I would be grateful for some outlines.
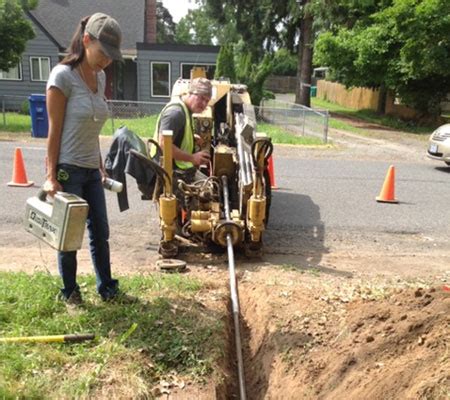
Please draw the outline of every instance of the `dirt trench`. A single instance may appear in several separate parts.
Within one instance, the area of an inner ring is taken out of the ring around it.
[[[361,285],[336,281],[335,286],[323,283],[319,279],[294,272],[281,275],[278,270],[268,270],[261,274],[246,272],[240,282],[240,303],[244,329],[244,356],[247,396],[251,400],[274,399],[431,399],[447,399],[450,393],[450,355],[449,351],[450,303],[450,290],[446,285],[434,286],[420,285],[413,287],[404,282]]]

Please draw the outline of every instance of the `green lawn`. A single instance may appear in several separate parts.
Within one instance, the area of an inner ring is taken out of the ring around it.
[[[272,138],[272,143],[283,144],[310,145],[320,145],[324,143],[318,138],[297,136],[276,125],[264,123],[258,123],[257,128],[258,132],[263,132]],[[114,125],[115,129],[123,125],[127,126],[131,130],[133,131],[141,137],[152,137],[155,129],[157,117],[156,115],[144,118],[128,119],[114,119]],[[107,121],[102,131],[102,135],[113,135],[111,121]]]
[[[97,340],[75,344],[64,343],[16,344],[0,344],[0,399],[82,398],[95,398],[97,393],[111,392],[111,398],[149,398],[152,386],[169,373],[187,376],[194,381],[210,375],[225,346],[223,321],[225,316],[199,302],[196,297],[203,285],[198,280],[177,274],[163,275],[158,274],[120,278],[121,286],[126,293],[137,298],[133,303],[122,302],[104,303],[95,292],[95,280],[92,276],[80,278],[84,304],[74,310],[67,310],[65,304],[56,298],[61,279],[44,273],[27,274],[0,272],[0,337],[94,333]]]
[[[114,129],[118,129],[120,126],[125,125],[129,129],[136,133],[139,137],[153,137],[157,119],[157,115],[147,116],[149,117],[135,118],[130,118],[126,119],[120,118],[114,118]],[[103,127],[101,134],[106,136],[110,136],[114,133],[112,127],[112,122],[109,118]]]
[[[300,136],[295,135],[278,126],[272,124],[264,123],[258,123],[257,128],[258,132],[262,132],[267,134],[271,138],[273,143],[278,144],[308,145],[322,145],[324,144],[322,140],[314,137]]]
[[[31,132],[31,116],[22,114],[8,112],[4,114],[0,114],[0,130],[6,132]]]
[[[115,130],[124,125],[141,137],[152,137],[155,129],[157,119],[157,115],[153,115],[148,117],[136,118],[129,118],[125,119],[117,118],[114,119],[114,126],[112,120],[108,119],[102,129],[101,134],[107,136],[113,136],[113,125]],[[257,131],[267,133],[268,136],[272,138],[273,143],[282,144],[309,145],[319,145],[323,144],[321,140],[317,138],[297,136],[276,125],[262,123],[257,126]],[[1,124],[3,122],[0,118],[0,131],[9,132],[31,132],[31,120],[30,116],[13,113],[6,113],[6,125]]]
[[[419,134],[428,134],[433,131],[436,127],[428,126],[424,127],[414,125],[389,116],[381,116],[372,110],[357,110],[344,107],[315,97],[311,99],[313,108],[326,109],[332,112],[346,116],[357,118],[368,122],[382,125],[407,132]],[[258,124],[258,131],[267,132],[272,139],[274,143],[301,144],[320,144],[320,140],[296,136],[289,132],[275,125],[265,124]],[[132,119],[124,119],[116,118],[114,121],[114,129],[118,129],[121,125],[125,125],[130,129],[142,137],[152,137],[155,128],[157,115],[147,117]],[[6,113],[5,116],[0,115],[0,130],[6,132],[31,132],[31,116],[14,113]],[[330,118],[329,122],[329,126],[333,128],[346,130],[351,132],[362,133],[362,130],[351,126],[350,124]],[[112,121],[108,120],[105,124],[102,130],[102,135],[109,136],[113,134],[113,128]]]
[[[374,123],[406,132],[417,134],[429,134],[437,127],[429,126],[417,126],[412,123],[406,122],[394,117],[385,115],[378,115],[374,110],[357,110],[341,106],[315,97],[310,99],[314,108],[326,109],[337,114],[357,118],[367,122]],[[341,128],[336,128],[348,130],[349,124],[345,124]],[[334,128],[333,123],[331,117],[329,126]],[[362,131],[356,128],[356,132]]]

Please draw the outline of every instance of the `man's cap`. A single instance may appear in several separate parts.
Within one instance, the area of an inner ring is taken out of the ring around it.
[[[201,95],[210,98],[212,97],[212,85],[211,83],[208,79],[201,77],[192,80],[189,87],[189,93]]]
[[[122,34],[121,29],[118,23],[114,18],[102,13],[96,13],[91,15],[86,25],[85,32],[89,33],[93,37],[99,41],[102,48],[106,55],[113,60],[122,60],[122,55],[120,49],[122,38]]]

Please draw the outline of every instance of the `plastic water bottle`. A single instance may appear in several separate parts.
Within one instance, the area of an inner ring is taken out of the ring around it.
[[[104,182],[103,181],[103,186],[104,188],[117,193],[121,192],[123,188],[123,184],[121,182],[114,180],[110,178],[106,178]]]

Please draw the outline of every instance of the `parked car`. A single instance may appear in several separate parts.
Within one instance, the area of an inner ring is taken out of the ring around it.
[[[430,158],[444,162],[448,165],[450,165],[450,122],[449,124],[445,124],[436,129],[431,135],[429,139],[427,154]]]

